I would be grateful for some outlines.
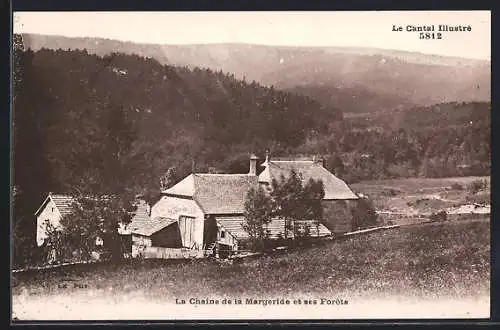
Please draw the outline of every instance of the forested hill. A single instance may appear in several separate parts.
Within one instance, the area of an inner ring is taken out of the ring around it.
[[[116,52],[154,58],[162,64],[204,68],[231,73],[238,79],[254,80],[264,85],[300,93],[311,97],[324,105],[342,109],[346,113],[365,113],[429,105],[446,102],[455,102],[490,101],[491,87],[491,65],[490,61],[440,56],[403,51],[365,48],[333,47],[294,47],[241,44],[172,45],[160,44],[144,44],[90,37],[82,38],[28,34],[23,34],[24,47],[36,50],[43,48],[56,49],[86,49],[89,53],[104,56]]]
[[[445,128],[449,129],[459,127],[480,127],[489,128],[491,119],[491,104],[488,102],[451,102],[422,107],[414,107],[408,110],[397,110],[390,113],[381,111],[377,113],[352,115],[347,116],[346,120],[352,124],[356,129],[367,129],[382,128],[390,130],[404,129],[409,130],[441,129]]]
[[[132,55],[117,54],[101,57],[82,51],[44,50],[22,52],[19,65],[22,69],[17,98],[14,105],[16,132],[16,184],[31,185],[29,167],[36,162],[38,175],[32,180],[46,180],[38,186],[45,191],[64,191],[70,189],[87,176],[109,177],[105,174],[116,170],[105,166],[109,151],[105,147],[105,141],[119,144],[120,161],[127,161],[126,171],[119,180],[131,188],[157,188],[159,177],[171,167],[175,167],[179,178],[191,170],[193,160],[198,171],[206,171],[211,167],[221,171],[234,170],[235,162],[247,170],[249,152],[260,152],[269,147],[279,150],[294,148],[303,143],[309,134],[326,134],[328,123],[342,119],[341,110],[326,108],[309,98],[280,91],[235,79],[232,75],[205,69],[193,69],[161,65],[155,60]],[[43,172],[43,163],[48,170]]]
[[[14,107],[15,129],[15,182],[22,191],[36,185],[41,193],[48,191],[68,191],[83,181],[111,187],[117,182],[137,191],[158,189],[158,178],[170,168],[175,168],[175,181],[192,171],[193,160],[197,171],[246,172],[249,152],[261,153],[268,147],[276,155],[321,154],[327,158],[329,168],[350,181],[391,176],[433,176],[485,174],[489,172],[489,103],[451,103],[402,111],[389,115],[382,111],[379,115],[342,120],[342,110],[323,106],[307,97],[284,92],[235,79],[232,75],[205,69],[178,67],[162,65],[155,60],[132,55],[117,54],[101,57],[86,52],[42,49],[36,52],[26,51],[18,52],[18,85]],[[369,153],[371,161],[367,163],[366,157]],[[112,177],[115,182],[105,182]]]

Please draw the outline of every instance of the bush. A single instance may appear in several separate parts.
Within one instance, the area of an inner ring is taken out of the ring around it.
[[[381,195],[388,197],[393,197],[398,195],[402,193],[401,190],[396,189],[392,188],[388,189],[384,189],[381,193]]]
[[[367,198],[360,198],[358,201],[356,206],[351,210],[353,221],[353,228],[354,230],[358,229],[362,229],[374,226],[378,224],[378,215],[372,201]]]
[[[447,220],[447,212],[443,210],[440,211],[436,213],[431,214],[430,219],[431,221],[436,222],[442,222]]]
[[[452,190],[463,190],[464,188],[460,183],[456,182],[452,184],[451,187]]]
[[[480,193],[479,194],[469,195],[467,195],[465,199],[469,203],[488,204],[492,203],[491,202],[491,197],[489,193],[488,194],[484,194]]]
[[[468,188],[471,193],[475,194],[481,190],[486,189],[488,186],[488,184],[486,180],[476,180],[470,183]]]

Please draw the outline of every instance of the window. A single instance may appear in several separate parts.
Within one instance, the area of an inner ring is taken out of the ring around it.
[[[223,229],[220,233],[220,237],[223,238],[225,238],[225,232]]]

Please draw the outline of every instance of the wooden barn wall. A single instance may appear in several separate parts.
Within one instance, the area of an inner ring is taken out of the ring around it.
[[[178,248],[182,248],[182,243],[181,236],[179,227],[177,222],[170,225],[155,233],[151,236],[152,244],[153,247]]]
[[[323,208],[323,222],[326,227],[335,234],[341,234],[352,231],[352,227],[353,219],[351,210],[355,206],[356,200],[325,200],[322,202]]]
[[[174,219],[178,219],[182,216],[192,217],[196,219],[194,228],[193,237],[194,244],[196,248],[201,250],[203,246],[204,223],[205,219],[204,214],[201,209],[194,200],[168,196],[163,196],[158,202],[154,204],[151,210],[151,218],[160,217],[164,217]]]

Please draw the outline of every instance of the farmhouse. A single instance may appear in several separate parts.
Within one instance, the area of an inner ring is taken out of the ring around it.
[[[304,180],[312,179],[321,179],[325,186],[325,196],[323,204],[325,211],[325,218],[332,217],[323,224],[309,220],[310,235],[320,237],[351,230],[349,201],[359,199],[344,182],[326,170],[320,161],[270,161],[268,155],[263,165],[264,170],[257,176],[257,164],[258,158],[252,155],[248,174],[225,174],[195,173],[191,174],[169,189],[163,190],[161,199],[152,206],[149,221],[131,223],[129,227],[134,246],[132,247],[133,255],[141,253],[146,256],[173,255],[176,249],[191,251],[199,257],[203,256],[203,251],[216,251],[220,254],[238,251],[242,241],[248,239],[248,235],[242,226],[245,220],[243,215],[246,196],[250,189],[262,186],[269,191],[272,178],[278,178],[282,175],[287,176],[292,168],[301,174]],[[293,237],[293,233],[285,233],[285,224],[283,219],[273,219],[267,228],[270,238]]]
[[[193,173],[172,187],[163,191],[161,199],[151,207],[150,223],[133,224],[129,225],[134,246],[132,247],[133,255],[138,251],[144,251],[145,256],[157,253],[166,254],[171,256],[189,252],[195,256],[202,257],[205,250],[210,250],[214,248],[218,240],[221,240],[220,244],[229,246],[231,250],[237,250],[237,242],[230,240],[223,230],[218,227],[216,218],[221,217],[241,216],[243,214],[246,195],[250,188],[258,186],[258,177],[254,174],[219,174]],[[160,247],[164,249],[154,249]]]
[[[346,183],[327,170],[323,165],[323,160],[316,158],[312,160],[271,160],[267,154],[266,159],[262,165],[264,169],[260,174],[258,179],[260,184],[269,189],[271,183],[273,179],[279,180],[281,175],[286,177],[292,169],[301,174],[304,183],[310,179],[321,180],[324,185],[325,195],[323,199],[323,217],[325,226],[334,233],[338,234],[342,234],[353,230],[352,223],[351,209],[355,206],[355,201],[360,198],[352,191]]]
[[[73,211],[74,204],[78,203],[76,198],[70,195],[53,193],[49,192],[47,196],[35,213],[36,219],[36,242],[38,247],[43,246],[47,238],[47,223],[49,223],[56,229],[61,229],[61,219],[65,216],[69,216]],[[135,202],[139,205],[132,220],[140,220],[144,212],[144,207],[148,207],[145,201],[139,198]],[[128,233],[125,225],[119,223],[118,233],[123,234],[122,239],[125,247],[130,246],[126,234]],[[96,238],[96,246],[102,246],[104,243],[101,237]],[[50,253],[49,258],[53,260],[55,251],[49,251]],[[132,251],[124,251],[128,253]]]
[[[48,193],[49,194],[35,213],[37,220],[36,242],[38,246],[42,246],[47,236],[46,225],[47,221],[54,227],[59,227],[61,218],[71,213],[72,209],[72,205],[75,201],[73,197],[68,195]]]
[[[228,174],[192,173],[172,187],[161,191],[161,197],[151,208],[143,199],[138,199],[137,208],[129,225],[119,227],[118,231],[125,243],[126,249],[125,253],[135,257],[140,256],[158,258],[204,257],[208,252],[222,255],[240,251],[242,243],[250,237],[243,228],[244,220],[244,206],[248,190],[262,186],[269,193],[272,180],[288,175],[293,168],[305,182],[310,179],[320,180],[324,183],[325,195],[322,203],[324,211],[323,222],[301,220],[309,229],[309,236],[321,237],[352,231],[351,211],[352,203],[358,198],[345,183],[327,170],[320,160],[271,160],[267,154],[261,173],[257,173],[258,157],[251,155],[248,174]],[[49,194],[36,213],[37,219],[37,243],[40,247],[46,238],[45,220],[57,227],[62,217],[71,213],[71,204],[76,200],[69,195]],[[268,224],[266,229],[270,238],[294,238],[293,230],[285,229],[284,219],[275,218]]]

